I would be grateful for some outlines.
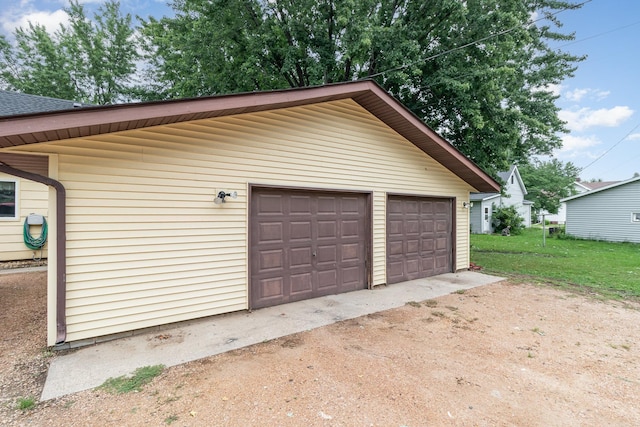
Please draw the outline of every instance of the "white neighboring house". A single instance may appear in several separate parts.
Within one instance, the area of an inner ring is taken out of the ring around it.
[[[504,206],[514,206],[523,220],[524,227],[531,227],[531,207],[534,203],[524,199],[527,192],[526,188],[519,173],[517,166],[513,165],[508,171],[497,173],[504,184],[503,190],[504,196],[498,193],[471,193],[470,200],[472,203],[470,215],[470,221],[471,233],[478,234],[493,233],[493,228],[491,222],[493,211],[493,204],[497,207]]]
[[[640,243],[640,177],[635,177],[628,180],[612,184],[563,199],[560,201],[566,203],[567,214],[565,231],[569,235],[581,238],[617,242],[627,242]]]
[[[494,206],[499,206],[501,197],[500,193],[472,193],[470,196],[470,200],[472,204],[470,215],[470,224],[471,232],[475,234],[490,234],[494,231],[491,222]]]
[[[589,191],[605,187],[620,182],[618,181],[609,181],[605,182],[603,181],[591,182],[575,181],[573,185],[575,194],[580,194]],[[566,203],[562,202],[561,203],[557,214],[551,214],[546,211],[541,211],[539,219],[541,222],[543,213],[545,220],[555,224],[566,224]]]

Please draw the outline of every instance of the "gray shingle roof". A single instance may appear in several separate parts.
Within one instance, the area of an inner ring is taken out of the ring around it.
[[[72,101],[60,99],[41,96],[25,94],[11,91],[0,90],[0,116],[10,116],[23,114],[38,113],[50,111],[67,110],[86,106],[90,104],[83,104]]]

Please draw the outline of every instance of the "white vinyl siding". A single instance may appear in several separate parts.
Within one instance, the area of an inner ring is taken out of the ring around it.
[[[40,257],[40,249],[36,253],[25,246],[24,242],[23,233],[24,221],[25,217],[31,213],[36,213],[47,217],[48,213],[48,189],[45,185],[0,173],[0,181],[16,182],[16,217],[12,218],[0,218],[0,261],[7,261],[31,259],[35,256]],[[30,226],[30,233],[35,237],[39,236],[41,230],[41,226]],[[43,249],[42,256],[46,259],[48,242]]]
[[[506,196],[500,198],[500,203],[505,206],[514,206],[518,213],[523,218],[524,222],[523,224],[526,228],[531,226],[531,209],[530,205],[525,205],[523,202],[526,196],[516,176],[516,171],[514,170],[510,177],[508,182],[505,187],[504,191]]]
[[[566,201],[567,208],[566,233],[581,238],[607,241],[640,243],[640,224],[632,222],[632,213],[640,211],[640,181],[635,181],[606,190],[589,193],[583,196]]]
[[[189,122],[64,141],[23,148],[59,154],[58,178],[67,188],[67,305],[68,341],[76,340],[244,309],[248,306],[247,192],[250,184],[372,192],[373,220],[373,286],[386,282],[385,206],[387,193],[450,197],[457,198],[454,213],[456,225],[456,270],[469,266],[468,209],[461,208],[472,188],[350,99],[322,104]],[[220,190],[238,192],[238,197],[218,206],[212,201]]]

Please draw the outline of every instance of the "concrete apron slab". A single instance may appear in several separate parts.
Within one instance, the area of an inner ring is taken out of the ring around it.
[[[468,271],[464,271],[364,290],[312,299],[261,309],[251,312],[246,311],[226,314],[178,325],[174,327],[101,343],[90,347],[81,348],[72,353],[55,357],[50,365],[40,400],[46,400],[97,387],[109,378],[132,374],[139,367],[162,364],[169,367],[292,334],[331,324],[336,322],[402,306],[411,301],[423,301],[457,291],[500,281],[504,278]]]

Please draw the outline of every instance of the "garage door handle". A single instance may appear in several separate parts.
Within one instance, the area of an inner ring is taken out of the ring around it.
[[[313,253],[312,251],[312,256],[315,257],[316,257],[317,253],[314,251]]]

